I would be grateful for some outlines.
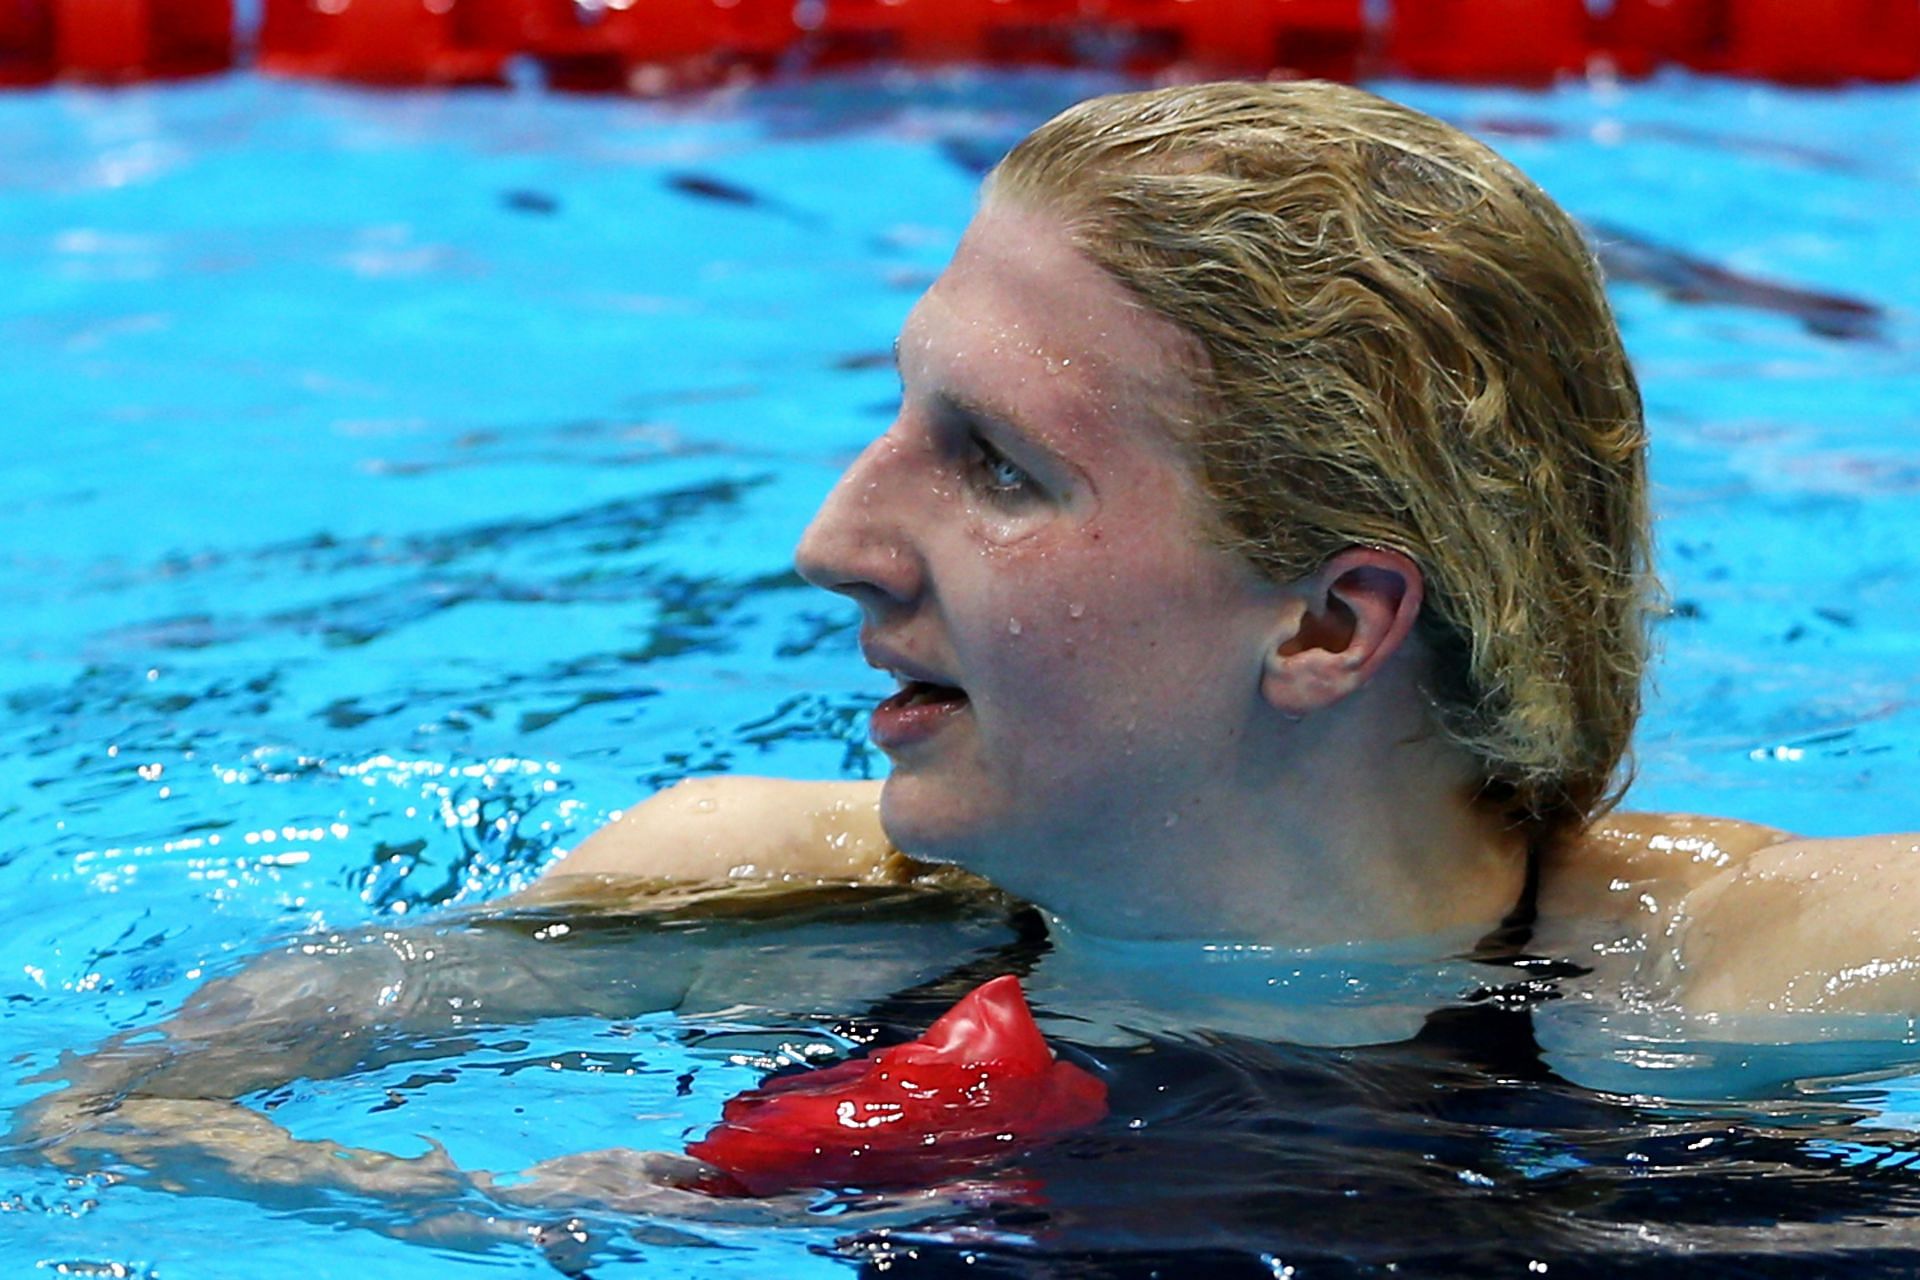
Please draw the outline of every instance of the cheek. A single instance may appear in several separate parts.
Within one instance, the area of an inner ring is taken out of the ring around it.
[[[1085,636],[1115,612],[1111,589],[1116,580],[1111,566],[1100,553],[1100,542],[1080,534],[1064,537],[1056,530],[1041,530],[1012,543],[983,546],[977,559],[981,572],[976,598],[982,603],[988,639],[1005,643],[1012,657],[1023,652],[1032,660],[1069,661]]]
[[[1034,617],[1021,625],[1034,650],[1032,664],[1062,686],[1057,695],[1085,698],[1116,714],[1128,707],[1178,719],[1189,704],[1196,713],[1215,714],[1243,688],[1257,683],[1257,673],[1242,669],[1258,651],[1264,615],[1253,590],[1204,549],[1133,540],[1117,533],[1106,540],[1113,554],[1070,560],[1060,555],[1036,579],[1029,607]]]
[[[994,571],[988,576],[978,642],[991,650],[990,667],[1004,695],[1017,695],[1023,709],[1053,713],[1066,709],[1083,718],[1135,700],[1145,677],[1159,668],[1171,640],[1189,624],[1183,601],[1170,597],[1168,585],[1150,576],[1122,570],[1122,560],[1102,554],[1091,538],[1069,546],[1036,544],[1018,554],[1008,551],[986,557]],[[1079,729],[1111,727],[1083,721]]]

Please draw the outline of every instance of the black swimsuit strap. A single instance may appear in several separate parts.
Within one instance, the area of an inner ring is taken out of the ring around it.
[[[1524,884],[1519,899],[1497,927],[1486,935],[1465,958],[1478,963],[1513,970],[1512,980],[1491,983],[1465,995],[1460,1002],[1434,1011],[1410,1045],[1420,1051],[1438,1053],[1456,1062],[1475,1063],[1488,1072],[1518,1079],[1546,1080],[1556,1078],[1544,1061],[1533,1028],[1532,1010],[1562,997],[1561,980],[1591,972],[1588,968],[1567,959],[1537,954],[1529,950],[1538,917],[1538,899],[1544,853],[1536,842],[1529,846]]]
[[[1538,913],[1538,896],[1544,855],[1538,841],[1531,841],[1527,849],[1523,885],[1517,901],[1494,929],[1482,937],[1467,957],[1485,963],[1506,963],[1522,956],[1531,940]]]

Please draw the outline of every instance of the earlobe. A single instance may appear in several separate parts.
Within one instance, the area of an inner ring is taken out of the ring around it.
[[[1339,553],[1287,589],[1288,605],[1266,654],[1261,692],[1269,704],[1292,720],[1329,707],[1367,684],[1410,637],[1423,601],[1423,578],[1417,565],[1403,553],[1380,548],[1354,547]]]

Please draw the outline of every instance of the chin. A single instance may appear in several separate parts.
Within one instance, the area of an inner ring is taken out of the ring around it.
[[[933,786],[925,779],[894,774],[883,786],[879,811],[882,828],[896,849],[918,860],[955,866],[982,878],[1004,892],[1037,905],[1054,908],[1056,897],[1074,898],[1074,886],[1049,882],[1066,867],[1060,852],[1067,845],[1029,827],[1020,827],[982,802],[987,798],[985,787],[953,789]]]
[[[994,838],[993,825],[981,811],[977,796],[970,798],[919,777],[897,773],[888,777],[881,790],[879,816],[882,829],[895,848],[915,859],[956,865],[992,879],[990,850],[999,842]]]
[[[940,803],[923,781],[894,772],[883,782],[879,806],[879,818],[883,831],[895,848],[914,858],[944,862],[962,862],[970,843],[966,838],[966,823],[960,815],[951,812],[952,805]]]

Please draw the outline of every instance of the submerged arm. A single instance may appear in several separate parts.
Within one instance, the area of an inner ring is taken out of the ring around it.
[[[477,915],[442,924],[295,940],[198,990],[165,1023],[114,1039],[48,1074],[68,1084],[28,1107],[14,1136],[48,1159],[70,1167],[120,1161],[157,1174],[166,1186],[210,1180],[289,1194],[294,1188],[437,1197],[477,1185],[438,1151],[409,1159],[293,1137],[267,1117],[235,1100],[298,1079],[346,1076],[392,1062],[463,1054],[480,1028],[550,1016],[628,1017],[678,1006],[691,992],[718,1005],[769,993],[770,980],[791,988],[796,975],[745,966],[700,930],[663,930],[662,923],[684,912],[703,920],[777,918],[787,909],[889,884],[907,887],[921,869],[892,853],[878,829],[874,784],[803,784],[718,778],[672,787],[596,833],[534,885]],[[927,957],[901,954],[858,975],[860,986],[888,989]]]
[[[323,1141],[300,1141],[237,1098],[298,1079],[336,1078],[395,1062],[463,1053],[481,1027],[570,1013],[622,1018],[675,1005],[695,977],[699,955],[688,947],[653,947],[646,963],[636,965],[632,947],[571,945],[539,917],[454,922],[442,927],[370,931],[297,940],[194,992],[177,1014],[154,1027],[116,1037],[87,1056],[69,1056],[53,1073],[68,1086],[29,1105],[15,1134],[48,1160],[70,1168],[116,1162],[157,1173],[163,1185],[182,1187],[234,1182],[260,1190],[298,1187],[377,1194],[442,1196],[473,1185],[439,1151],[407,1159]]]

